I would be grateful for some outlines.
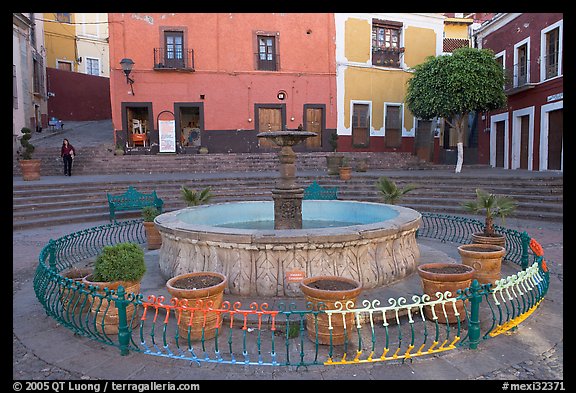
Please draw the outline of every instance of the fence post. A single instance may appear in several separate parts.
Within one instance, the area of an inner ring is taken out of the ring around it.
[[[49,254],[49,263],[50,269],[55,271],[56,269],[56,257],[55,253],[56,245],[55,241],[52,239],[50,239],[48,244]]]
[[[118,298],[115,302],[117,309],[118,307],[119,327],[118,338],[120,347],[121,355],[126,355],[129,353],[128,349],[130,337],[130,333],[128,329],[127,316],[126,308],[129,301],[125,299],[125,291],[124,287],[120,285],[118,288]]]
[[[469,325],[469,339],[470,343],[469,345],[470,349],[477,349],[480,339],[480,304],[482,300],[482,295],[480,294],[481,286],[478,281],[474,279],[470,287],[471,293],[470,301],[471,305],[471,309]]]
[[[529,258],[528,255],[528,249],[530,240],[530,236],[526,233],[528,232],[523,232],[521,235],[522,248],[521,265],[522,270],[526,270],[528,267]]]

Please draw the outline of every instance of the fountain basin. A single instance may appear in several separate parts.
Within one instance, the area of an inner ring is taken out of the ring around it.
[[[415,235],[421,220],[421,215],[415,210],[399,206],[366,202],[333,200],[329,201],[304,200],[302,204],[303,229],[267,229],[266,225],[274,225],[274,202],[266,201],[235,202],[197,206],[161,214],[154,221],[162,236],[159,260],[161,273],[166,280],[179,274],[200,271],[214,271],[224,274],[228,280],[228,294],[255,296],[302,296],[298,281],[291,278],[325,275],[334,275],[351,278],[362,283],[364,289],[382,286],[395,282],[415,272],[420,254]],[[253,227],[256,221],[265,225]]]

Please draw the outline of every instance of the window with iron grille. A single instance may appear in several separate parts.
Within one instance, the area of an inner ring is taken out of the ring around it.
[[[401,38],[402,23],[375,19],[372,22],[372,65],[400,68],[400,56],[404,49],[400,46]]]
[[[545,75],[546,79],[550,79],[559,75],[559,27],[546,33],[546,47],[544,57]]]
[[[276,41],[276,37],[267,35],[258,35],[257,38],[258,51],[257,56],[257,70],[277,71]]]
[[[91,58],[86,58],[86,73],[90,75],[94,75],[99,76],[100,72],[99,59]]]
[[[516,82],[517,82],[516,86],[522,86],[529,82],[528,79],[528,47],[526,43],[517,48],[517,56],[518,62],[516,68]]]

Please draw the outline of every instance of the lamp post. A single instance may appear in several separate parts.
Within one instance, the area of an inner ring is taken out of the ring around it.
[[[130,84],[132,95],[134,95],[133,85],[134,81],[134,80],[129,77],[130,74],[132,70],[132,68],[134,64],[133,60],[128,58],[123,58],[120,63],[125,74],[127,79],[127,83]]]

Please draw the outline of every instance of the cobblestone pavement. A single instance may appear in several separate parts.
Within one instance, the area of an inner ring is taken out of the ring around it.
[[[13,232],[14,257],[13,270],[13,294],[17,293],[23,285],[27,285],[32,279],[40,250],[48,241],[79,229],[72,224],[57,227],[18,231]],[[555,346],[546,350],[539,356],[480,375],[466,378],[472,380],[564,380],[563,347],[563,338],[558,340]],[[87,374],[56,366],[36,356],[33,348],[26,347],[18,337],[18,332],[13,330],[13,380],[90,380],[99,379]],[[559,223],[551,223],[515,220],[509,219],[506,226],[528,233],[542,244],[549,269],[556,283],[563,284],[563,225]],[[382,367],[393,367],[395,366],[378,364],[379,368],[371,365],[354,366],[354,374],[349,375],[366,379],[380,379],[376,373],[380,372]],[[554,299],[545,298],[546,302],[557,302],[561,305],[563,301],[561,297]],[[540,309],[529,318],[547,318],[537,314]],[[498,345],[491,345],[490,352],[498,351]],[[247,373],[243,379],[251,378],[253,374]],[[302,374],[300,378],[305,379],[311,374]],[[91,223],[86,227],[100,225],[100,223]],[[453,361],[457,362],[458,354],[454,354]],[[418,370],[418,364],[414,364],[413,369]],[[502,351],[510,350],[507,345]],[[327,378],[320,373],[320,379]],[[555,292],[563,293],[561,288]],[[233,375],[226,378],[234,378]]]

